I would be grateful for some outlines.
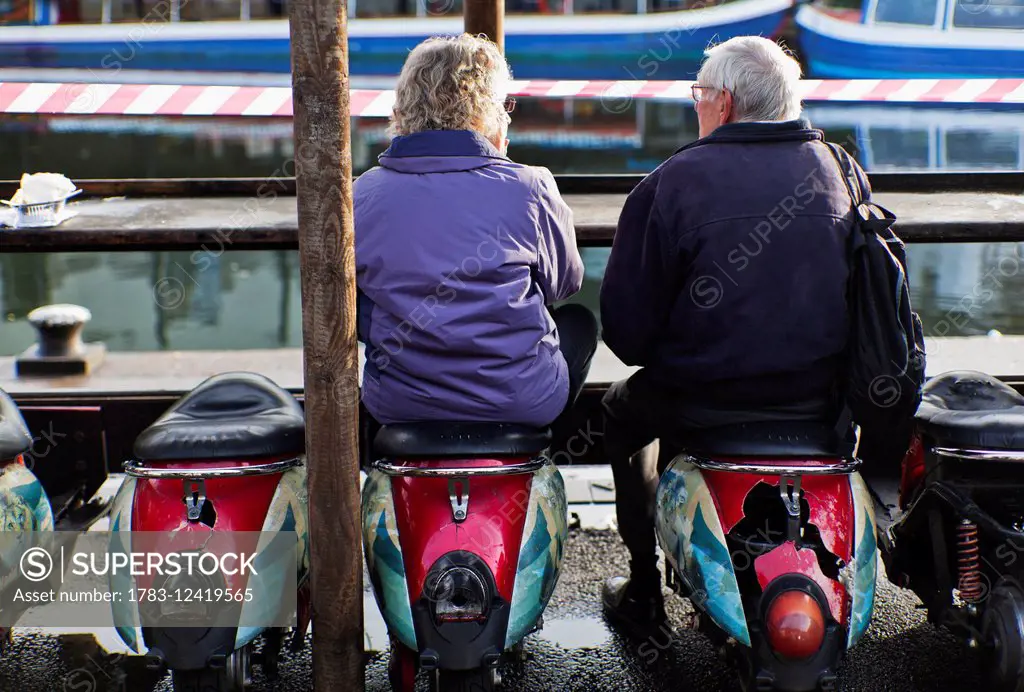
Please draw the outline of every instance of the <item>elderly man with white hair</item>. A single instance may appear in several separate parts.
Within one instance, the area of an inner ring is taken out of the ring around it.
[[[605,449],[614,473],[619,531],[631,555],[631,577],[614,577],[603,586],[603,603],[608,616],[636,636],[649,636],[665,619],[655,548],[653,503],[659,471],[652,441],[670,447],[685,442],[687,430],[763,420],[799,419],[837,422],[842,407],[835,392],[849,327],[845,294],[848,274],[847,242],[853,228],[852,204],[843,175],[821,132],[800,119],[800,65],[774,41],[746,35],[709,48],[693,89],[701,138],[681,148],[640,183],[629,196],[622,211],[601,291],[603,341],[628,365],[642,366],[631,378],[614,384],[604,399]]]

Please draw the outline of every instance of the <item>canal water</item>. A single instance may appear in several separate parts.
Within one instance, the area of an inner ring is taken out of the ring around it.
[[[301,345],[301,314],[296,251],[227,251],[194,264],[190,252],[35,254],[0,254],[0,356],[19,353],[35,341],[25,315],[35,307],[54,302],[78,303],[93,311],[84,338],[104,341],[110,350],[221,349],[292,347]],[[236,119],[7,116],[0,123],[0,179],[17,179],[23,172],[52,171],[79,178],[172,177],[278,177],[294,175],[290,119]],[[805,115],[833,141],[843,143],[869,171],[977,170],[1024,170],[1024,118],[1019,110],[831,104],[809,105]],[[683,103],[604,103],[584,100],[520,99],[513,117],[510,156],[521,162],[546,166],[556,173],[647,173],[698,133],[693,106]],[[1024,244],[911,244],[908,249],[914,300],[929,335],[1024,334]],[[388,143],[383,119],[356,119],[353,123],[353,164],[356,175],[372,167]],[[585,247],[586,280],[577,300],[597,311],[599,290],[609,250]]]

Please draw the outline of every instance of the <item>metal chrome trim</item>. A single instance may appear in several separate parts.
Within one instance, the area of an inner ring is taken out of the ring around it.
[[[188,522],[197,523],[202,515],[202,510],[207,498],[204,479],[185,478],[183,482],[183,487],[184,499],[186,506]]]
[[[123,466],[126,475],[140,478],[161,479],[202,479],[225,478],[275,474],[303,464],[301,456],[294,458],[247,466],[231,467],[197,468],[180,467],[172,468],[155,468],[147,466],[141,461],[126,461]]]
[[[933,450],[937,456],[967,460],[992,461],[1024,462],[1024,450],[1019,451],[1007,450],[998,451],[994,450],[981,450],[935,447]]]
[[[458,478],[452,477],[448,479],[448,485],[453,518],[456,523],[460,523],[465,520],[468,514],[469,494],[469,477]]]
[[[800,502],[801,494],[801,477],[799,474],[782,476],[782,481],[779,486],[780,490],[780,494],[789,516],[795,518],[799,519],[801,511],[801,506]]]
[[[446,478],[484,476],[509,475],[532,473],[542,468],[547,461],[546,457],[535,457],[528,461],[500,466],[486,467],[417,467],[398,465],[384,459],[373,462],[373,468],[389,476],[426,477],[442,477]]]
[[[709,470],[742,473],[752,473],[764,475],[797,476],[820,475],[836,475],[853,473],[862,462],[856,458],[843,459],[837,462],[825,464],[805,465],[791,465],[760,463],[724,461],[716,460],[690,455],[686,455],[690,463],[699,468]]]

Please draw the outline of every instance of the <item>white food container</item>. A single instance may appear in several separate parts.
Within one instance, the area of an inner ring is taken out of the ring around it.
[[[23,204],[16,204],[6,200],[0,200],[4,204],[14,209],[16,213],[15,228],[36,227],[51,227],[57,225],[66,218],[64,213],[67,200],[81,193],[81,189],[76,189],[69,194],[58,200],[43,203]]]

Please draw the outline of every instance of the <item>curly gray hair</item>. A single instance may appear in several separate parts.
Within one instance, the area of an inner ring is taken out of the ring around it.
[[[463,34],[456,37],[435,37],[427,39],[412,50],[405,62],[395,88],[396,97],[389,128],[390,136],[406,135],[427,130],[476,130],[489,137],[494,136],[507,121],[504,103],[511,88],[511,69],[495,44],[484,37]]]

